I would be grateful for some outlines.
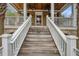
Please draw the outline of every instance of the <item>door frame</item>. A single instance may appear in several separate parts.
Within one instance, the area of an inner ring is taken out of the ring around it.
[[[40,26],[43,25],[43,12],[39,11],[40,12],[36,11],[35,14],[35,26],[37,26],[36,19],[37,21],[37,16],[41,16],[41,22]]]

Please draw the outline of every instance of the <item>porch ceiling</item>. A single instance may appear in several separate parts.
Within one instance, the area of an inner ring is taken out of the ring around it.
[[[37,10],[35,9],[39,10],[50,9],[50,5],[52,4],[49,3],[29,3],[27,4],[28,6],[27,5],[28,9],[34,9]],[[12,3],[12,7],[13,6],[18,10],[23,10],[23,3]],[[64,3],[55,3],[54,8],[55,6],[55,10],[59,10],[66,4]]]
[[[11,3],[12,6],[17,10],[22,10],[23,8],[23,3]]]
[[[55,3],[55,10],[59,10],[67,3]]]

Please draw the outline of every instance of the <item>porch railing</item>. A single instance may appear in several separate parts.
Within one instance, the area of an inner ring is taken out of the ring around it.
[[[24,16],[5,16],[4,25],[5,28],[10,27],[18,27],[19,26],[24,22],[23,17]]]
[[[79,49],[75,48],[77,49],[74,49],[75,52],[78,57],[79,55]]]
[[[78,39],[76,36],[72,35],[68,35],[66,36],[57,26],[51,18],[47,16],[46,20],[47,18],[47,26],[49,29],[53,39],[54,39],[56,45],[59,51],[60,55],[65,56],[76,56],[76,53],[74,52],[74,48],[76,48],[76,39]]]
[[[2,56],[2,47],[0,47],[0,56]]]
[[[73,20],[72,19],[74,18],[70,18],[58,17],[54,17],[54,21],[57,26],[60,27],[73,27]]]
[[[2,37],[2,55],[5,56],[11,56],[9,55],[14,56],[16,56],[18,53],[23,42],[26,36],[29,29],[31,25],[31,16],[32,18],[31,14],[28,18],[27,20],[26,18],[26,22],[25,20],[22,25],[11,35],[12,34],[4,34],[0,37]],[[0,51],[1,51],[1,50],[0,49]]]

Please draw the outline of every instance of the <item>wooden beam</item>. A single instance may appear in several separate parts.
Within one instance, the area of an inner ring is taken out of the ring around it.
[[[60,9],[61,12],[67,8],[72,4],[70,3],[66,4]]]

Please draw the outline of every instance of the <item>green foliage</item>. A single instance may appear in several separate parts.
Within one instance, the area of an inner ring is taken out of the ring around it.
[[[0,7],[0,12],[3,12],[3,8]]]
[[[6,8],[6,4],[4,3],[0,3],[0,12],[3,12]]]
[[[6,12],[8,13],[5,15],[10,16],[15,16],[15,14],[10,12]]]

